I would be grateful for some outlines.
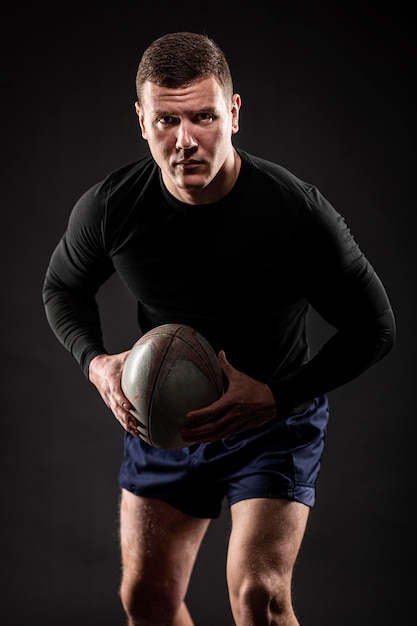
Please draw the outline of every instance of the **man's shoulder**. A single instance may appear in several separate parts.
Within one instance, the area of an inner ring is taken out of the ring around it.
[[[152,179],[159,180],[156,163],[151,156],[127,163],[111,172],[100,181],[95,183],[83,193],[76,203],[72,211],[72,220],[80,221],[84,223],[93,222],[99,223],[104,217],[109,218],[110,214],[117,213],[121,210],[126,211],[140,195],[141,191]]]
[[[247,167],[251,168],[261,176],[268,178],[280,186],[289,190],[303,194],[308,193],[313,186],[313,185],[303,180],[293,172],[282,165],[278,163],[243,151],[239,151],[240,156]]]
[[[154,160],[151,156],[147,156],[125,164],[111,171],[99,184],[105,187],[114,188],[123,185],[128,185],[140,182],[154,175],[157,170],[157,166]]]
[[[290,170],[278,163],[244,152],[239,151],[242,161],[242,170],[247,172],[252,182],[251,187],[259,198],[261,194],[265,199],[269,199],[275,203],[278,201],[281,207],[285,205],[289,209],[293,210],[297,207],[304,206],[315,186],[303,180]]]

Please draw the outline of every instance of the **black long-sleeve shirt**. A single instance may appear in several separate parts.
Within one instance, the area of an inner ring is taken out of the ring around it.
[[[343,219],[314,186],[302,181],[280,166],[239,151],[243,163],[235,187],[223,199],[211,204],[189,205],[176,200],[164,187],[158,166],[148,157],[120,168],[85,193],[73,208],[66,231],[53,254],[46,274],[43,293],[48,322],[60,340],[79,362],[87,376],[91,358],[105,351],[95,296],[101,285],[115,272],[137,300],[139,329],[144,332],[157,325],[173,322],[190,325],[207,338],[216,350],[224,349],[232,366],[271,386],[279,411],[285,411],[305,401],[334,389],[352,380],[387,354],[395,342],[395,320],[384,287],[352,236]],[[305,319],[310,305],[336,330],[317,355],[310,359]]]

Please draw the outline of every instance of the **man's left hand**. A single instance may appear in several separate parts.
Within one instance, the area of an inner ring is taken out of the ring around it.
[[[235,369],[227,360],[223,350],[218,355],[219,362],[223,373],[228,380],[227,390],[219,399],[207,406],[197,410],[190,411],[186,416],[187,424],[181,431],[182,438],[185,442],[196,443],[206,443],[234,435],[250,429],[256,428],[277,417],[276,405],[271,389],[265,384],[250,377],[244,373]]]

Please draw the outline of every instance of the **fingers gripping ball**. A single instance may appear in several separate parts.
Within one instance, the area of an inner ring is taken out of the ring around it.
[[[181,440],[180,431],[185,422],[186,412],[211,404],[223,394],[223,381],[222,372],[213,348],[203,336],[189,326],[171,323],[157,327],[142,336],[133,346],[125,362],[121,382],[123,392],[134,408],[131,412],[139,423],[139,434],[154,447],[168,449],[178,449],[191,445]]]

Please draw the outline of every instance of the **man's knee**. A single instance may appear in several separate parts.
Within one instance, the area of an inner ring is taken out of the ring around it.
[[[137,580],[134,582],[123,579],[119,590],[122,605],[130,624],[135,625],[137,624],[141,626],[171,624],[182,603],[182,599],[177,594],[174,586],[169,586],[154,584],[151,585],[144,580]]]
[[[290,581],[285,577],[281,577],[275,572],[271,572],[267,575],[258,573],[254,575],[247,573],[229,585],[230,600],[236,624],[255,624],[264,625],[281,622],[275,621],[279,616],[292,615],[293,612],[291,598]]]

